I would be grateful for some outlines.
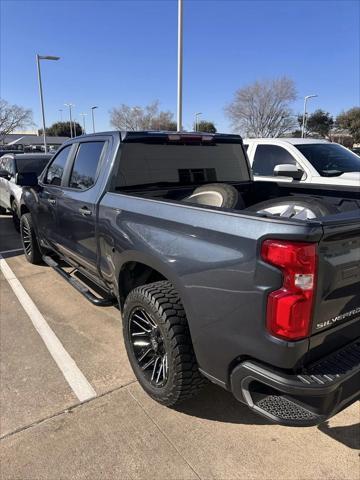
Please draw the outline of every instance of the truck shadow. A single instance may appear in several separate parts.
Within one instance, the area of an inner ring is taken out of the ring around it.
[[[214,421],[244,425],[267,425],[271,426],[275,424],[254,413],[246,406],[241,404],[234,398],[232,394],[213,384],[208,384],[196,397],[176,407],[176,410],[187,415]],[[352,449],[360,449],[360,425],[356,424],[346,426],[332,427],[326,422],[317,427],[319,431],[335,440]],[[312,430],[315,427],[307,427]],[[291,427],[282,427],[285,428],[293,428]]]
[[[323,433],[329,436],[335,440],[339,442],[352,449],[360,450],[360,423],[358,423],[351,425],[333,427],[329,426],[329,422],[325,422],[317,427]]]
[[[9,215],[0,215],[0,252],[4,252],[10,250],[22,249],[21,239],[19,233],[15,229],[13,223],[12,217]],[[12,256],[17,254],[17,252],[11,252]]]
[[[270,421],[254,413],[247,407],[236,400],[231,393],[213,384],[207,384],[197,396],[179,405],[176,410],[182,413],[204,419],[227,423],[250,425],[273,425]]]

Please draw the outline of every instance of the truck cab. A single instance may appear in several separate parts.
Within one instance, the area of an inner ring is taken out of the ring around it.
[[[247,149],[247,153],[252,169],[255,180],[283,182],[295,182],[303,184],[316,184],[360,187],[360,158],[354,153],[341,145],[318,139],[298,138],[260,138],[258,139],[244,139],[244,144]]]

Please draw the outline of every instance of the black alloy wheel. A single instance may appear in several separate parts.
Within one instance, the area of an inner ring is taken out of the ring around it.
[[[144,310],[135,308],[131,314],[129,322],[129,337],[131,340],[134,355],[148,382],[157,387],[162,387],[166,383],[168,376],[168,365],[167,354],[165,348],[164,339],[158,326],[148,313]]]
[[[42,255],[38,243],[35,231],[33,226],[31,214],[30,213],[26,213],[21,216],[20,223],[20,230],[22,243],[25,257],[29,263],[36,264],[42,263]]]
[[[142,388],[156,401],[167,406],[173,406],[195,395],[206,381],[200,373],[194,352],[186,316],[179,295],[170,282],[164,280],[138,287],[131,291],[126,299],[123,311],[123,336],[129,360],[135,374]]]

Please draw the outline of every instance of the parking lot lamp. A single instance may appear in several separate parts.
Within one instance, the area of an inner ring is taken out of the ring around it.
[[[195,131],[198,131],[198,118],[201,114],[202,116],[202,112],[198,112],[194,114],[195,118]]]
[[[93,133],[95,133],[95,125],[94,110],[98,108],[98,106],[93,106],[91,107],[92,121],[93,129]]]
[[[75,136],[76,136],[76,132],[75,131],[73,136],[73,132],[72,117],[72,107],[75,106],[74,104],[70,103],[65,103],[64,105],[68,107],[69,109],[70,127],[70,135],[72,139],[74,135]]]
[[[178,80],[177,103],[177,130],[180,131],[182,130],[182,76],[183,54],[183,0],[178,0]]]
[[[319,96],[316,94],[312,95],[309,95],[304,97],[304,108],[303,112],[302,129],[301,138],[304,138],[305,136],[306,115],[307,114],[306,110],[307,104],[308,99],[313,98]]]
[[[86,118],[85,118],[87,115],[87,113],[80,113],[80,117],[81,115],[83,119],[83,132],[85,135],[86,131]]]
[[[39,90],[41,107],[42,117],[43,130],[44,152],[47,153],[46,132],[46,124],[45,119],[44,102],[42,84],[41,71],[40,64],[40,60],[52,60],[56,61],[60,59],[60,57],[54,56],[43,56],[38,54],[37,53],[36,58],[38,77]]]

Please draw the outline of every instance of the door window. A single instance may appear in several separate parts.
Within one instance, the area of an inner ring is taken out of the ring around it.
[[[47,171],[46,177],[44,183],[58,186],[61,185],[61,181],[63,176],[66,163],[71,149],[71,145],[68,145],[58,153],[50,165]]]
[[[70,188],[73,188],[81,190],[85,190],[91,187],[95,183],[96,179],[97,168],[101,157],[105,142],[87,142],[80,144],[75,158],[70,178]]]
[[[273,145],[258,145],[255,152],[254,161],[252,167],[254,175],[265,176],[274,176],[274,169],[276,165],[287,164],[291,164],[299,166],[293,156],[284,148],[279,146]]]
[[[14,163],[12,158],[3,158],[2,161],[2,165],[1,169],[5,170],[6,171],[12,176],[16,175],[15,174]]]

